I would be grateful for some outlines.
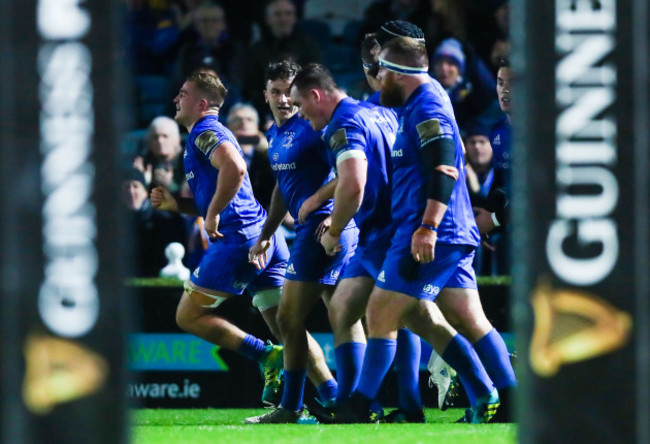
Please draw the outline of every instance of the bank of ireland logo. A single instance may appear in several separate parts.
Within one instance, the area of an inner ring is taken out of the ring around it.
[[[424,286],[423,291],[425,293],[432,296],[436,296],[440,292],[440,288],[437,286],[435,286],[428,284]]]
[[[273,154],[273,161],[277,162],[279,159],[279,155],[277,152]]]

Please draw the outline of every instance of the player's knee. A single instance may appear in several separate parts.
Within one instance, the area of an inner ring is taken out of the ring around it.
[[[252,305],[256,308],[261,312],[263,312],[274,307],[278,307],[282,291],[282,287],[277,287],[256,292],[252,300]]]

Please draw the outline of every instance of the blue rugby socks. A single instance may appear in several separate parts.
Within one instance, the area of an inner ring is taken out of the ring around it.
[[[366,349],[366,343],[351,342],[347,342],[336,347],[335,352],[335,357],[337,368],[337,374],[338,392],[336,398],[337,402],[344,400],[351,395],[357,386],[359,379]]]

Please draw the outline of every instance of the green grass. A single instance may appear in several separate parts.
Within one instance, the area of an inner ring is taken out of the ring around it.
[[[333,443],[337,444],[360,443],[429,443],[476,444],[509,444],[516,443],[516,424],[506,424],[471,425],[454,423],[464,412],[460,409],[451,409],[444,412],[437,409],[426,409],[427,424],[310,425],[244,425],[243,421],[246,417],[264,413],[264,409],[214,409],[162,410],[142,409],[133,412],[131,432],[133,444],[148,444],[152,443],[169,444],[187,444],[268,443]]]

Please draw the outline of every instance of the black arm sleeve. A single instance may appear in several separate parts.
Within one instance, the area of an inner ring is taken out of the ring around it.
[[[508,209],[509,200],[506,191],[506,178],[505,176],[506,172],[502,170],[495,170],[494,180],[484,204],[485,209],[491,212],[495,213],[497,220],[502,227],[509,222],[509,207]]]
[[[454,178],[436,169],[438,166],[445,165],[455,167],[455,145],[453,139],[447,138],[437,138],[426,143],[421,149],[422,158],[426,169],[428,178],[427,189],[427,198],[438,201],[446,205],[448,204],[455,184]]]

